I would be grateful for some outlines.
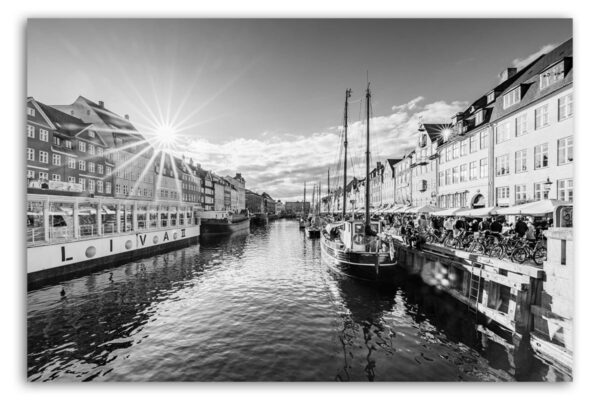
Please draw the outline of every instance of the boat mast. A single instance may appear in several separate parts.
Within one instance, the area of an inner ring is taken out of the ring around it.
[[[328,171],[327,188],[327,212],[329,215],[331,207],[330,206],[331,201],[330,188],[330,170],[328,167]]]
[[[304,180],[304,193],[302,205],[302,218],[305,218],[305,211],[306,193],[306,183]]]
[[[345,217],[346,211],[346,196],[347,174],[347,139],[348,121],[347,123],[348,117],[348,99],[351,95],[351,89],[347,89],[345,95],[344,120],[344,162],[343,185],[343,202],[342,219],[346,218]]]
[[[366,171],[365,206],[365,222],[366,226],[370,226],[370,205],[369,201],[370,193],[370,180],[369,176],[370,172],[370,165],[369,161],[370,155],[370,148],[369,144],[370,140],[370,105],[371,95],[369,85],[370,87],[370,83],[368,83],[366,94]]]

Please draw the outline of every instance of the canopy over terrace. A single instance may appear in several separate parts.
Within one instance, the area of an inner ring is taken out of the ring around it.
[[[554,199],[547,199],[534,202],[521,204],[505,208],[498,209],[498,215],[518,215],[539,216],[543,216],[553,212],[560,206],[572,206],[572,203],[567,202]]]
[[[412,207],[404,211],[405,213],[418,214],[426,214],[434,212],[441,211],[442,209],[435,206],[428,205],[424,205],[422,206],[418,206]]]
[[[468,209],[454,213],[455,216],[464,217],[472,217],[470,218],[480,217],[478,218],[490,216],[499,214],[497,213],[498,208],[496,207],[483,207],[485,208],[480,208]]]
[[[458,212],[465,211],[469,209],[462,207],[458,207],[460,208],[453,208],[445,209],[440,211],[432,212],[431,215],[434,216],[453,216]]]

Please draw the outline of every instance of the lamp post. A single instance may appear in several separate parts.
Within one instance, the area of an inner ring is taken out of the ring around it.
[[[543,183],[543,188],[545,196],[544,197],[546,200],[549,196],[548,195],[550,190],[553,183],[554,182],[550,181],[549,176],[546,181],[546,182]]]

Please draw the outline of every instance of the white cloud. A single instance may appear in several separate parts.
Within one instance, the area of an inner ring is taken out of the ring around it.
[[[526,66],[542,55],[547,53],[551,51],[558,46],[559,43],[552,43],[543,46],[537,51],[524,58],[517,58],[513,60],[512,65],[519,70]]]
[[[341,126],[306,135],[268,134],[256,139],[239,138],[222,144],[215,144],[202,139],[194,140],[187,148],[186,156],[190,156],[204,167],[223,175],[241,172],[246,179],[247,188],[261,192],[265,191],[281,201],[301,198],[304,180],[308,188],[312,188],[312,183],[320,180],[323,186],[322,192],[326,192],[327,178],[327,171],[330,167],[332,188],[340,183],[337,164],[341,148]],[[391,114],[374,117],[371,121],[371,157],[373,161],[397,158],[411,151],[414,146],[420,115],[425,123],[448,123],[452,115],[466,107],[468,103],[456,101],[452,102],[438,101],[422,105],[424,98],[420,96],[402,105],[394,106]],[[365,128],[365,121],[356,121],[349,125],[348,150],[349,159],[348,176],[364,176]]]

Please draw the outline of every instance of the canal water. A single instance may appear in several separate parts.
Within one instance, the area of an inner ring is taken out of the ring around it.
[[[465,306],[412,278],[404,280],[398,287],[380,288],[339,275],[321,261],[319,241],[306,239],[294,220],[278,220],[245,233],[205,240],[200,244],[27,292],[27,366],[29,381],[398,381],[554,381],[571,379],[534,357],[528,349],[511,349],[477,333],[477,325]]]

